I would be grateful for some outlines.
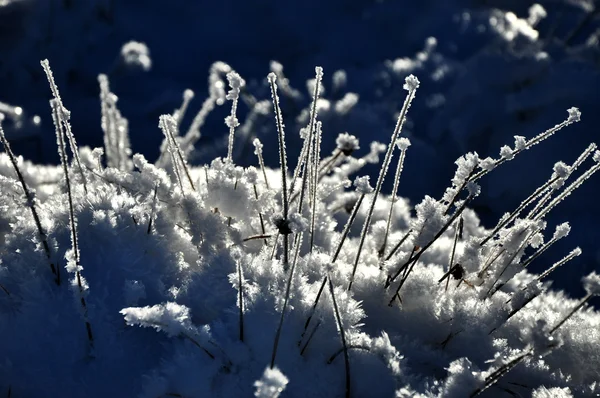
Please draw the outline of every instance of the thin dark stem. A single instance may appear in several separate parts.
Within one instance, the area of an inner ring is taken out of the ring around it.
[[[351,395],[350,390],[351,381],[350,370],[350,363],[349,358],[348,347],[346,341],[345,331],[343,325],[335,295],[334,289],[331,277],[329,277],[329,288],[334,308],[335,316],[339,331],[343,349],[345,366],[345,397],[350,398]]]
[[[0,139],[17,175],[17,177],[23,189],[27,204],[32,214],[40,239],[48,260],[52,274],[55,276],[55,281],[57,285],[60,285],[60,270],[55,265],[52,260],[52,255],[50,251],[50,247],[47,240],[47,236],[42,226],[41,221],[35,206],[36,201],[34,196],[27,185],[18,165],[16,157],[14,154],[6,137],[1,123],[4,117],[1,113],[0,116]]]

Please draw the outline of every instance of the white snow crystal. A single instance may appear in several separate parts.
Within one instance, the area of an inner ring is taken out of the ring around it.
[[[417,77],[412,74],[405,78],[405,83],[403,86],[404,89],[410,92],[416,90],[419,86],[420,82]]]
[[[400,137],[396,142],[397,147],[401,150],[406,150],[411,144],[410,140],[409,139],[405,137]]]
[[[343,98],[336,102],[334,106],[335,112],[341,115],[348,114],[352,109],[359,101],[359,95],[355,93],[346,93]]]
[[[526,138],[523,136],[514,136],[515,140],[515,151],[520,150],[522,150],[526,148]]]
[[[341,151],[347,156],[351,154],[356,150],[360,149],[358,140],[355,136],[346,132],[338,135],[336,139],[337,148]]]
[[[500,154],[501,158],[508,160],[512,160],[514,157],[514,153],[512,149],[508,146],[504,145],[500,150]]]
[[[253,144],[255,148],[254,154],[258,155],[262,153],[263,145],[259,139],[257,138],[256,137],[253,141]]]
[[[547,16],[547,12],[542,5],[536,3],[531,6],[528,11],[529,11],[528,23],[532,26],[536,25],[543,19]]]
[[[151,70],[152,63],[151,59],[149,55],[149,50],[145,43],[138,42],[134,41],[130,41],[124,45],[121,50],[121,55],[125,64],[132,67],[139,67],[145,71]]]
[[[600,150],[598,150],[594,152],[593,159],[596,162],[600,162]]]
[[[289,224],[290,229],[295,233],[298,233],[306,230],[308,226],[308,220],[303,217],[298,213],[294,212],[294,213],[289,214],[288,218]]]
[[[357,192],[363,194],[367,194],[373,192],[374,188],[370,186],[369,180],[369,176],[364,176],[360,177],[357,177],[354,182],[355,187]]]
[[[578,108],[574,107],[572,107],[567,110],[569,115],[567,122],[570,123],[578,122],[580,121],[581,113]]]
[[[556,228],[554,233],[553,238],[557,240],[567,236],[570,232],[571,228],[569,222],[564,222],[566,223],[559,224]]]
[[[588,294],[599,296],[600,294],[600,275],[599,275],[594,272],[593,272],[583,278],[582,280],[584,288]]]
[[[272,368],[266,368],[261,378],[253,384],[256,388],[255,397],[260,398],[277,398],[284,391],[289,380],[276,366]]]
[[[487,157],[487,158],[480,160],[479,165],[482,169],[488,171],[488,172],[492,170],[496,167],[496,163],[495,159],[491,158],[492,157]]]
[[[544,386],[542,386],[532,391],[532,398],[574,398],[569,387],[562,388],[558,387],[547,388]]]
[[[158,304],[153,306],[137,307],[131,307],[122,309],[120,313],[124,315],[125,320],[128,325],[138,325],[142,327],[151,327],[164,332],[171,336],[177,336],[191,328],[190,311],[188,307],[172,302],[168,302],[164,304]]]
[[[557,162],[556,162],[553,168],[554,172],[556,176],[562,179],[567,177],[571,173],[571,169],[568,165],[561,161]]]

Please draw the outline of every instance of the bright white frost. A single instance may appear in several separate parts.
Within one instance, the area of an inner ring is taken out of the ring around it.
[[[538,209],[530,216],[527,209],[502,218],[504,224],[493,234],[482,226],[467,200],[489,187],[486,174],[556,132],[561,125],[530,139],[516,135],[514,148],[503,147],[500,160],[468,153],[456,161],[456,172],[441,200],[427,196],[413,208],[402,198],[375,191],[361,169],[377,162],[394,168],[410,155],[408,139],[399,135],[406,116],[399,117],[397,136],[386,145],[374,141],[361,150],[357,137],[343,132],[326,154],[315,139],[308,166],[294,182],[287,174],[289,210],[283,226],[282,172],[265,167],[262,144],[248,128],[247,144],[254,144],[253,167],[237,165],[235,152],[198,167],[186,159],[212,106],[239,101],[243,82],[224,62],[211,67],[207,104],[190,125],[190,136],[179,136],[182,121],[176,114],[162,117],[171,147],[165,145],[156,164],[123,148],[127,131],[113,124],[124,120],[115,108],[106,77],[101,80],[107,150],[80,148],[83,178],[76,163],[68,163],[78,235],[79,265],[71,248],[68,202],[60,168],[36,165],[13,158],[34,198],[28,201],[9,155],[0,153],[0,318],[0,359],[0,392],[10,388],[14,396],[54,396],[227,397],[236,396],[283,397],[378,396],[460,398],[479,393],[490,398],[505,388],[536,396],[588,396],[599,393],[598,355],[596,329],[600,316],[592,310],[579,311],[578,302],[550,289],[549,274],[581,253],[577,248],[538,277],[524,268],[550,245],[569,234],[570,224],[560,224],[553,233],[546,230],[544,215],[592,174],[594,165],[571,185],[555,184],[533,198],[529,205]],[[49,260],[65,271],[86,273],[75,285],[87,303],[86,319],[93,326],[95,347],[90,353],[80,314],[67,283],[56,285],[48,265]],[[317,101],[318,123],[331,112],[360,111],[360,104],[338,91],[338,100]],[[274,62],[270,79],[281,93],[311,110],[283,74],[283,66]],[[264,98],[238,104],[250,118],[271,109],[267,84],[263,81]],[[556,162],[552,177],[566,182],[596,147],[592,144],[573,166]],[[588,295],[599,294],[600,277],[593,272],[582,280]],[[403,82],[409,92],[405,112],[420,82],[411,75]],[[228,127],[243,130],[245,123],[231,112]],[[43,234],[39,233],[28,204],[38,210]],[[300,202],[302,173],[307,173],[305,194]],[[511,360],[525,354],[518,366],[508,369]],[[337,90],[343,89],[345,77],[337,73]],[[579,113],[570,109],[568,122],[579,120]],[[280,330],[277,355],[273,356],[276,330]],[[275,123],[285,124],[285,112],[279,112]],[[541,14],[533,9],[531,27]],[[303,137],[310,138],[307,118]],[[46,234],[49,257],[41,241]]]
[[[276,367],[272,368],[266,368],[261,378],[254,383],[256,390],[254,396],[258,398],[278,398],[280,394],[284,391],[288,382],[288,378]]]

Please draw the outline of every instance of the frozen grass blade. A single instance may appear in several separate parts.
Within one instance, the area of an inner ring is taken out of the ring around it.
[[[320,150],[322,134],[322,126],[321,122],[317,122],[317,128],[315,137],[314,150],[314,157],[312,165],[312,170],[313,172],[311,188],[312,186],[311,199],[311,215],[310,232],[311,236],[310,241],[309,252],[312,253],[314,245],[315,235],[315,230],[317,199],[318,178],[318,174],[320,159]]]
[[[74,271],[82,313],[87,333],[90,349],[94,349],[94,339],[92,330],[88,315],[88,308],[85,297],[85,289],[81,274],[81,265],[77,229],[77,223],[74,212],[74,206],[70,179],[68,167],[68,162],[65,143],[65,131],[61,123],[60,114],[62,110],[59,100],[54,99],[50,101],[52,111],[52,115],[56,130],[58,149],[62,165],[65,181],[68,199],[69,217],[69,225],[71,240],[72,259],[69,259],[68,262],[74,261],[74,266],[67,263],[67,267]]]
[[[225,119],[225,123],[229,128],[229,133],[228,146],[227,161],[231,163],[232,162],[235,128],[239,126],[240,124],[236,116],[237,108],[241,89],[245,83],[243,79],[236,72],[232,71],[227,74],[227,79],[231,89],[225,98],[232,101],[231,114]]]
[[[272,71],[268,76],[268,80],[270,85],[275,114],[278,134],[280,163],[282,184],[281,195],[282,193],[282,202],[283,216],[282,225],[287,227],[289,211],[287,177],[287,164],[284,127],[277,93],[276,76]],[[289,235],[288,233],[283,233],[283,227],[280,227],[280,232],[283,236],[283,265],[285,270],[287,268],[289,261],[288,257]]]
[[[554,264],[552,266],[537,277],[536,280],[539,281],[545,278],[552,272],[559,267],[565,264],[576,257],[580,256],[582,252],[582,250],[578,247],[577,247],[566,256],[565,257]]]
[[[87,195],[87,180],[83,171],[76,142],[69,121],[69,117],[70,113],[64,106],[58,90],[58,87],[55,82],[50,68],[49,61],[45,58],[41,63],[48,80],[53,96],[57,100],[61,112],[59,116],[64,127],[67,139],[69,141],[70,147],[72,153],[78,168],[84,189],[84,191]]]
[[[163,132],[168,143],[167,142],[171,156],[173,167],[175,173],[182,192],[183,192],[183,183],[180,170],[178,169],[181,167],[185,173],[192,190],[196,190],[183,153],[175,137],[174,130],[176,127],[176,120],[170,115],[161,115],[159,121],[159,126]]]
[[[189,104],[194,97],[194,93],[191,89],[186,89],[183,94],[183,99],[182,104],[179,109],[176,110],[173,115],[177,123],[178,129],[180,125],[181,126],[182,121],[185,116],[187,110],[189,106]]]
[[[273,368],[275,365],[276,356],[284,319],[290,295],[294,274],[295,268],[297,264],[299,252],[302,243],[302,239],[303,233],[301,232],[296,235],[295,241],[295,252],[294,257],[291,268],[289,271],[288,282],[287,280],[286,290],[284,298],[284,302],[280,317],[278,327],[275,336],[273,349],[272,354],[270,367]]]
[[[384,179],[391,161],[394,145],[401,131],[406,118],[407,112],[415,96],[416,91],[419,85],[418,79],[415,76],[411,75],[406,78],[404,87],[408,92],[401,111],[387,151],[382,165],[368,213],[363,226],[356,256],[347,290],[351,290],[359,260],[367,233],[370,226],[372,216],[378,196],[381,190]]]
[[[0,113],[0,139],[11,162],[25,195],[27,206],[30,210],[38,231],[38,234],[48,260],[52,274],[55,276],[55,281],[57,285],[60,285],[60,273],[59,268],[55,266],[47,239],[47,235],[42,226],[39,215],[35,206],[36,200],[34,194],[29,189],[26,183],[18,165],[17,159],[12,150],[3,130],[2,123],[4,119],[4,114]]]
[[[411,145],[410,141],[406,138],[400,138],[396,143],[400,150],[400,155],[394,179],[394,183],[391,196],[390,210],[389,211],[386,225],[386,229],[382,245],[378,253],[380,258],[384,256],[388,238],[394,206],[395,202],[397,201],[398,189],[400,178],[403,168],[407,148]]]

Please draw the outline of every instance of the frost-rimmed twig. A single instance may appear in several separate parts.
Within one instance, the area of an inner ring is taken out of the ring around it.
[[[267,190],[270,189],[269,186],[264,160],[262,153],[263,145],[259,139],[255,138],[253,141],[253,146],[254,144],[255,149],[254,153],[256,154],[258,159],[260,168],[262,172]]]
[[[567,236],[570,231],[570,227],[568,223],[564,223],[557,226],[554,233],[552,238],[538,249],[535,253],[531,255],[528,259],[523,262],[522,267],[524,268],[529,265],[543,253],[552,245],[559,240]]]
[[[549,268],[537,277],[536,280],[539,281],[545,278],[552,272],[559,267],[565,264],[576,257],[578,257],[582,252],[581,248],[577,247],[573,250],[566,256],[554,264]]]
[[[591,167],[576,180],[567,187],[555,198],[542,209],[533,219],[538,220],[542,219],[555,207],[563,200],[571,194],[574,190],[578,188],[588,179],[595,173],[600,169],[600,151],[596,151],[594,158],[596,164]]]
[[[303,231],[295,236],[295,244],[294,257],[291,268],[289,272],[286,288],[283,305],[277,330],[276,331],[273,348],[270,366],[272,369],[275,365],[276,355],[283,325],[283,323],[290,295],[294,274],[295,268],[297,264],[299,252],[302,242]]]
[[[238,275],[238,291],[239,313],[239,338],[241,342],[244,342],[244,312],[243,289],[243,284],[242,263],[241,257],[238,261],[237,267]]]
[[[593,152],[597,149],[597,145],[595,143],[591,143],[586,149],[570,167],[568,176],[565,179],[565,180],[569,178]],[[562,187],[562,183],[560,186],[552,186],[550,190],[549,190],[529,213],[527,216],[528,219],[533,219],[534,217],[539,211],[548,201],[556,191]]]
[[[179,166],[183,169],[185,173],[192,190],[196,190],[183,153],[175,137],[173,130],[176,126],[176,122],[172,115],[161,115],[159,119],[159,126],[165,136],[171,157],[174,171],[182,193],[184,192],[183,183]]]
[[[271,93],[273,102],[276,122],[278,134],[280,163],[282,184],[281,192],[282,194],[282,211],[283,223],[287,225],[289,209],[287,185],[287,163],[284,127],[277,92],[276,75],[272,71],[268,76],[268,81],[271,89]],[[287,233],[283,233],[278,231],[283,234],[283,263],[285,269],[289,262],[288,255],[289,237]],[[275,247],[277,244],[277,239],[275,242]]]
[[[176,109],[173,115],[177,123],[178,129],[181,124],[191,101],[194,97],[194,92],[190,89],[186,89],[183,94],[183,99],[180,108]]]
[[[465,188],[468,182],[475,182],[497,167],[504,163],[513,159],[517,155],[527,150],[550,137],[563,128],[572,124],[580,121],[581,113],[578,108],[572,107],[567,110],[569,115],[568,118],[551,128],[541,133],[527,141],[525,141],[523,137],[516,137],[521,139],[517,141],[514,150],[508,147],[503,147],[505,155],[496,160],[492,159],[491,160],[490,164],[483,168],[478,172],[471,175],[466,179],[464,184],[458,189],[456,191],[448,205],[448,210],[456,200],[461,191]]]
[[[76,163],[79,171],[85,193],[87,194],[87,180],[83,171],[81,164],[79,153],[75,139],[69,120],[70,113],[64,106],[61,98],[50,67],[49,61],[46,59],[41,61],[41,64],[47,77],[51,91],[58,104],[60,109],[59,118],[65,129],[67,139],[70,145],[70,148]]]
[[[59,268],[55,266],[47,239],[47,235],[43,228],[39,215],[35,206],[36,200],[34,193],[29,188],[26,183],[18,165],[17,159],[12,150],[3,130],[2,123],[5,117],[4,114],[0,113],[0,139],[11,162],[25,195],[27,206],[31,212],[45,253],[49,263],[52,274],[55,276],[55,281],[57,285],[60,285],[60,272]]]
[[[236,71],[232,71],[226,74],[231,90],[226,94],[226,99],[232,101],[231,114],[225,118],[225,123],[229,129],[229,131],[227,161],[232,162],[235,128],[239,126],[240,124],[236,116],[237,109],[241,88],[245,85],[244,81]]]
[[[382,165],[373,196],[361,233],[357,253],[354,262],[353,268],[347,290],[350,291],[353,283],[361,253],[371,220],[375,205],[391,160],[395,143],[406,119],[407,112],[414,98],[420,81],[413,75],[406,77],[404,87],[408,92],[402,108],[387,151]]]
[[[509,216],[502,219],[497,225],[492,232],[488,234],[486,238],[480,243],[480,247],[484,245],[500,231],[504,227],[514,220],[518,216],[522,210],[535,200],[541,195],[548,190],[549,187],[562,177],[556,176],[549,180],[537,189],[514,210]]]
[[[398,198],[398,189],[400,178],[402,172],[407,149],[411,144],[409,139],[402,137],[396,141],[396,144],[400,150],[400,155],[395,174],[394,179],[394,183],[391,195],[390,207],[388,215],[384,237],[382,245],[379,250],[378,254],[380,258],[384,256],[388,238],[394,206]]]
[[[108,77],[101,73],[98,77],[100,89],[101,111],[101,126],[104,133],[104,140],[107,164],[109,167],[113,167],[122,170],[132,170],[132,163],[129,157],[131,153],[130,144],[128,134],[128,121],[120,113],[116,105],[118,97],[110,91]]]
[[[157,195],[159,183],[156,183],[155,186],[151,211],[148,224],[147,232],[148,236],[151,233],[155,214],[157,205]]]
[[[94,341],[92,329],[88,314],[88,309],[85,297],[87,288],[83,286],[86,284],[81,275],[81,265],[78,238],[77,229],[77,223],[74,212],[74,206],[70,179],[68,167],[68,162],[65,143],[65,135],[64,124],[61,123],[60,113],[62,112],[61,104],[56,98],[50,101],[52,112],[52,117],[55,125],[57,140],[58,150],[62,165],[66,186],[69,210],[69,226],[71,238],[71,254],[67,264],[67,269],[75,273],[75,280],[78,291],[80,304],[82,309],[82,313],[87,333],[90,349],[94,349]]]
[[[596,296],[600,296],[600,275],[593,272],[583,278],[583,283],[586,294],[576,306],[560,321],[552,328],[550,329],[549,334],[552,334],[558,329],[571,317],[589,301],[592,297]]]
[[[310,234],[311,236],[310,241],[309,252],[312,253],[314,245],[315,235],[315,230],[317,199],[318,177],[320,158],[320,151],[322,135],[322,125],[319,120],[316,127],[316,131],[314,147],[314,156],[312,166],[312,172],[313,170],[311,189],[312,187],[311,198],[311,215]]]

